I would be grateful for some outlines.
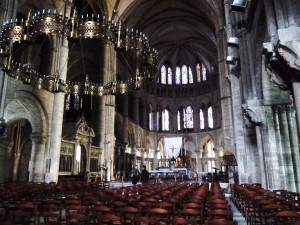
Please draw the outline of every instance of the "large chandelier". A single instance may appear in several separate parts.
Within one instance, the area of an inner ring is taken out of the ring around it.
[[[111,94],[124,94],[132,90],[138,90],[145,84],[153,79],[157,71],[158,55],[156,50],[150,46],[148,39],[143,33],[125,28],[124,24],[121,22],[116,23],[108,18],[93,14],[79,17],[75,8],[73,8],[70,18],[62,15],[64,14],[49,10],[47,12],[43,10],[32,15],[30,10],[25,20],[17,20],[4,23],[0,35],[0,57],[2,57],[2,70],[15,79],[22,81],[25,84],[34,86],[40,89],[44,89],[50,92],[60,92],[74,94],[82,94],[94,96],[101,96]],[[107,84],[102,85],[90,82],[87,76],[84,82],[72,83],[59,79],[59,74],[54,74],[46,76],[38,73],[32,69],[32,65],[30,62],[23,64],[17,62],[12,59],[12,47],[14,42],[27,42],[32,43],[36,34],[53,34],[67,37],[69,41],[91,38],[102,38],[106,43],[114,45],[114,49],[119,52],[128,51],[132,51],[137,55],[142,56],[142,63],[134,70],[136,71],[133,77],[127,80],[118,80],[115,78]]]

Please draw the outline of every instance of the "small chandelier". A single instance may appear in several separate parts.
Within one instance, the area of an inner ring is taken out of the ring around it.
[[[150,46],[148,39],[143,33],[136,30],[126,28],[121,21],[116,23],[109,18],[104,17],[100,17],[100,15],[88,14],[79,18],[76,8],[73,8],[70,17],[63,16],[63,14],[56,11],[46,10],[39,11],[33,14],[30,10],[25,20],[6,21],[3,26],[0,35],[0,57],[4,58],[2,70],[14,79],[21,80],[24,84],[34,86],[39,89],[43,89],[53,93],[58,92],[96,96],[101,96],[111,94],[125,94],[133,90],[138,90],[145,84],[153,79],[157,71],[158,58],[158,54],[156,50]],[[118,80],[114,78],[110,83],[102,85],[97,83],[89,82],[87,78],[84,82],[69,82],[59,79],[59,74],[46,75],[42,75],[33,70],[31,62],[24,64],[18,63],[12,59],[12,44],[16,42],[33,42],[36,34],[54,34],[59,36],[64,35],[70,41],[75,41],[81,39],[96,38],[100,38],[104,39],[106,43],[114,45],[114,49],[119,52],[132,51],[137,55],[142,56],[142,63],[136,69],[136,73],[134,77],[127,80]]]

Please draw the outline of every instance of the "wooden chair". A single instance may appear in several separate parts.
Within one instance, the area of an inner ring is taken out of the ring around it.
[[[139,209],[135,207],[128,206],[126,207],[121,208],[117,211],[114,211],[118,214],[124,218],[124,223],[127,224],[131,223],[131,219],[137,216],[140,216],[140,211]]]
[[[57,213],[49,211],[42,211],[44,212],[39,212],[37,218],[37,225],[57,225],[61,224],[61,215]]]
[[[90,220],[89,215],[84,214],[80,213],[70,213],[72,214],[67,214],[66,217],[66,225],[70,225],[89,224]]]
[[[131,225],[159,225],[159,220],[156,218],[154,218],[146,216],[139,216],[131,218]]]
[[[95,223],[97,222],[97,218],[100,216],[109,214],[113,214],[111,213],[113,212],[111,208],[103,205],[99,205],[101,206],[96,206],[92,208],[93,211],[92,212],[91,221],[92,219]]]
[[[168,224],[170,217],[170,212],[168,210],[160,208],[158,208],[154,207],[156,208],[151,208],[147,210],[147,216],[154,217],[152,218],[157,218],[164,223]]]
[[[205,225],[238,225],[238,222],[236,221],[231,221],[220,219],[215,219],[213,220],[207,220],[205,223]]]
[[[300,221],[300,213],[299,213],[296,211],[281,211],[274,214],[275,220],[275,224],[278,225],[285,225],[289,222]]]
[[[228,210],[218,209],[214,209],[216,210],[210,210],[208,213],[209,220],[218,219],[224,219],[229,221],[233,221],[233,212]]]
[[[175,225],[197,225],[198,223],[197,221],[193,219],[189,219],[181,217],[175,217],[170,220],[170,224]]]
[[[102,224],[109,225],[113,224],[124,225],[124,221],[123,217],[116,215],[110,214],[106,214],[108,215],[99,215],[97,218],[97,222],[98,220],[97,224]]]
[[[191,208],[185,208],[187,209],[182,209],[177,212],[180,217],[183,217],[188,219],[192,219],[196,220],[199,224],[202,224],[203,218],[203,210],[198,210]]]

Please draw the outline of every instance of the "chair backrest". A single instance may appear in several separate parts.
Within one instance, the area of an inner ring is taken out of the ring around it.
[[[169,224],[176,225],[196,225],[198,224],[197,220],[191,219],[180,217],[174,217],[171,221],[171,223]]]
[[[156,218],[145,216],[139,216],[131,218],[131,225],[159,225],[159,220]]]
[[[116,222],[121,225],[125,224],[124,223],[124,221],[123,217],[117,215],[109,214],[105,214],[107,215],[102,215],[98,216],[98,224],[116,223]]]

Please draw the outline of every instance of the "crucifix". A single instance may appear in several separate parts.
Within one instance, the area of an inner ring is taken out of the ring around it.
[[[172,155],[171,162],[174,166],[176,161],[174,155],[174,150],[176,149],[172,144],[172,147],[170,148],[172,151]]]

